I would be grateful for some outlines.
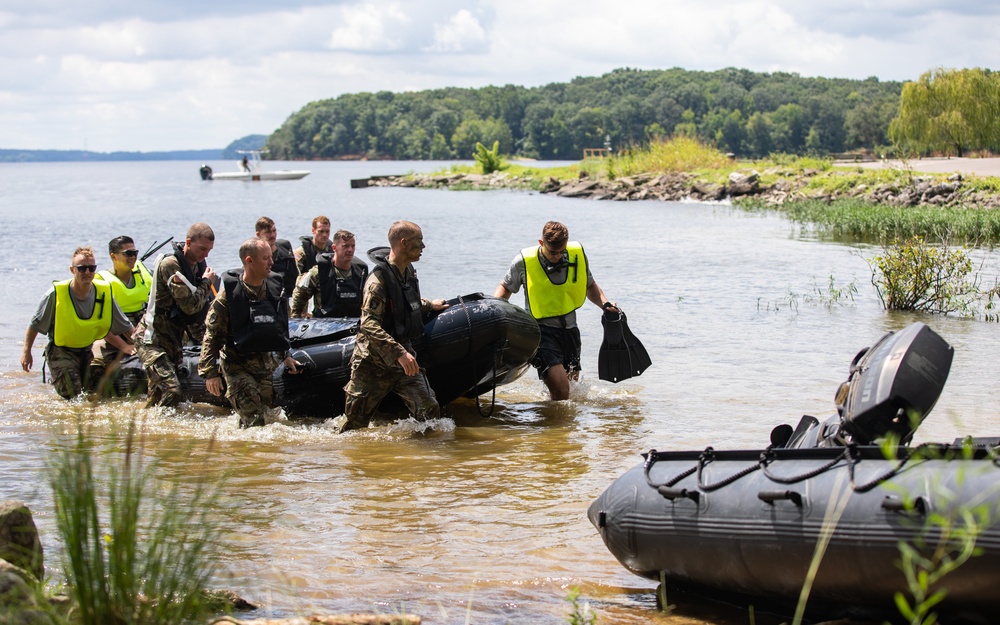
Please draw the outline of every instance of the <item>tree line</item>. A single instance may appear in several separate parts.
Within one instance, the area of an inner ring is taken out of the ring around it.
[[[309,103],[291,116],[266,141],[270,159],[326,159],[351,158],[432,159],[471,158],[476,141],[488,146],[499,140],[502,153],[548,160],[579,160],[584,149],[610,146],[615,150],[644,145],[652,139],[686,133],[738,157],[759,157],[778,152],[793,154],[838,152],[887,145],[889,124],[898,110],[902,84],[870,78],[863,80],[800,77],[793,73],[759,73],[732,68],[711,72],[682,70],[638,70],[625,68],[597,77],[579,77],[571,81],[530,88],[512,85],[470,88],[449,88],[399,93],[355,93]]]

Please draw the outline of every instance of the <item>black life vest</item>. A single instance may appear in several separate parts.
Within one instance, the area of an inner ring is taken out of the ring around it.
[[[282,296],[281,275],[271,272],[265,281],[265,298],[260,300],[253,299],[241,279],[243,269],[231,269],[224,272],[222,279],[229,311],[229,321],[227,342],[240,353],[275,352],[284,352],[289,348],[287,299]]]
[[[312,236],[301,236],[300,240],[302,243],[303,254],[301,272],[303,276],[307,272],[318,263],[318,255],[322,253],[327,253],[332,251],[332,246],[328,241],[327,249],[321,250],[317,249],[313,242]]]
[[[290,242],[286,240],[277,240],[275,250],[273,254],[273,261],[272,272],[278,274],[282,277],[283,293],[283,297],[291,297],[297,281],[298,276],[298,272]]]
[[[372,271],[380,275],[388,292],[391,321],[382,320],[384,329],[397,341],[403,341],[418,338],[424,333],[424,329],[418,280],[414,272],[406,284],[402,283],[398,270],[388,262],[389,248],[383,246],[369,250],[368,256],[375,265]]]
[[[204,272],[208,264],[203,260],[193,269],[184,254],[184,245],[173,241],[174,255],[177,258],[182,274],[196,289],[201,285]],[[211,302],[207,302],[199,312],[189,315],[183,311],[174,303],[168,313],[168,319],[172,322],[179,325],[187,325],[203,322],[208,312]]]
[[[350,278],[344,279],[338,278],[333,261],[333,254],[319,254],[318,267],[318,274],[320,286],[321,303],[319,308],[314,309],[313,317],[360,317],[364,285],[369,273],[367,264],[356,258],[352,259]]]

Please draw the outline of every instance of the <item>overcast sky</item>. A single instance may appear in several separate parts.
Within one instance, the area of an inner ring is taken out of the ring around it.
[[[715,70],[732,66],[760,72],[786,71],[808,76],[910,80],[935,67],[1000,67],[1000,2],[989,0],[511,0],[322,1],[318,0],[0,0],[0,148],[146,151],[220,148],[247,134],[269,134],[306,103],[351,92],[513,84],[535,86],[602,74],[617,68]]]

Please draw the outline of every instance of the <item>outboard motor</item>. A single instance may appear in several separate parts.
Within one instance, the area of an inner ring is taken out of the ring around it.
[[[200,173],[202,180],[211,180],[213,172],[212,168],[206,164],[203,164],[200,169]]]
[[[800,448],[838,446],[850,442],[867,445],[889,434],[897,436],[902,444],[908,444],[915,431],[936,404],[950,371],[954,350],[943,338],[923,323],[917,322],[898,332],[890,332],[881,337],[872,347],[861,350],[851,363],[848,380],[840,385],[836,394],[837,414],[822,423],[814,417],[804,416],[793,432],[789,426],[778,426],[772,434],[772,442],[775,446]]]

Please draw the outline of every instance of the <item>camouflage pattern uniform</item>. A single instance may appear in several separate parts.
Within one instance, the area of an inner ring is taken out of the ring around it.
[[[316,249],[314,245],[310,245],[311,249],[315,250],[315,254],[310,255],[305,252],[306,243],[303,240],[303,245],[297,248],[293,252],[295,262],[300,278],[306,274],[312,267],[316,265],[316,260],[315,255],[321,253],[333,253],[332,241],[328,240],[324,249],[320,250]],[[311,241],[311,237],[301,237],[300,240],[307,238]]]
[[[220,375],[219,355],[221,351],[221,374],[225,379],[227,397],[240,418],[240,426],[244,428],[264,425],[266,416],[273,404],[273,390],[272,375],[280,363],[274,352],[254,352],[246,354],[237,351],[229,337],[229,311],[225,289],[220,289],[218,295],[211,305],[205,325],[206,330],[197,373],[206,380]],[[266,297],[266,284],[251,288],[244,281],[244,285],[255,301]]]
[[[108,367],[120,360],[120,351],[103,340],[95,342],[92,351],[92,359],[89,364],[89,381],[86,385],[87,390],[92,392],[100,390],[103,396],[108,397],[116,395],[114,385],[106,382],[103,389],[97,389],[108,372]],[[134,327],[138,327],[144,315],[144,309],[131,313],[124,313]],[[110,375],[114,373],[113,368]]]
[[[384,328],[393,326],[393,317],[388,303],[389,297],[381,272],[372,272],[365,285],[360,326],[351,361],[351,379],[345,387],[345,413],[347,421],[342,430],[367,427],[379,404],[390,391],[400,396],[412,416],[419,420],[428,420],[440,417],[440,408],[423,368],[414,376],[407,376],[397,361],[405,352],[416,355],[410,341],[397,342]],[[430,312],[430,302],[421,298],[421,312],[426,315]],[[404,281],[416,275],[412,265],[407,269]]]
[[[175,303],[184,314],[193,315],[202,310],[213,298],[212,286],[209,280],[203,280],[193,292],[181,281],[172,279],[178,271],[183,275],[178,259],[173,255],[165,255],[158,262],[154,271],[154,283],[151,297],[155,297],[154,305],[148,308],[133,337],[137,352],[146,373],[148,390],[146,407],[158,406],[175,406],[183,400],[176,367],[182,362],[185,326],[169,320],[169,311]]]
[[[305,273],[301,275],[293,291],[289,311],[291,317],[302,317],[308,310],[311,302],[314,309],[321,305],[320,297],[321,289],[319,275],[319,267],[316,264]]]
[[[51,376],[51,382],[60,396],[66,399],[71,399],[81,394],[84,389],[92,390],[90,364],[93,356],[92,347],[80,348],[60,347],[49,341],[44,350],[44,354]]]

